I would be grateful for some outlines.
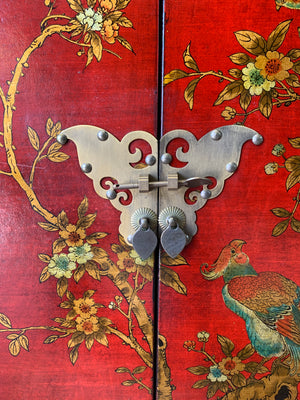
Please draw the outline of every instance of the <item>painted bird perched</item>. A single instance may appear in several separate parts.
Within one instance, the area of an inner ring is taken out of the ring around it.
[[[213,280],[223,276],[225,284],[222,291],[224,301],[227,307],[245,320],[247,333],[254,348],[262,357],[278,357],[290,355],[291,359],[291,374],[295,374],[300,363],[300,287],[289,279],[278,273],[272,272],[265,272],[257,273],[249,263],[249,257],[241,250],[246,241],[240,240],[233,240],[222,250],[216,262],[210,267],[206,264],[201,265],[201,272],[206,280]]]

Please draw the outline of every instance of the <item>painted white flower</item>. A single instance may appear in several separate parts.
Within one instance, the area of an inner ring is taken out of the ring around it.
[[[205,331],[200,331],[202,332],[198,332],[197,337],[200,342],[208,342],[209,337],[210,335],[209,333]]]
[[[69,247],[69,252],[68,256],[70,260],[78,263],[79,264],[84,264],[88,261],[92,259],[94,255],[90,250],[91,250],[91,246],[87,243],[83,244],[85,245],[73,247]]]
[[[253,95],[261,95],[263,90],[268,91],[270,91],[275,85],[275,81],[271,81],[267,79],[262,75],[260,70],[255,67],[254,63],[248,63],[246,67],[242,69],[243,76],[242,77],[244,84],[245,89],[249,90],[250,94]]]
[[[102,15],[99,11],[95,11],[91,8],[88,8],[76,15],[76,19],[83,25],[87,25],[90,30],[95,31],[100,31],[103,25],[103,19]]]
[[[73,269],[76,269],[76,263],[69,259],[69,257],[65,254],[55,254],[51,259],[48,265],[48,272],[52,275],[53,275],[58,279],[62,277],[71,278]]]
[[[215,365],[210,367],[210,372],[206,378],[212,382],[225,382],[227,379],[226,375],[222,374],[222,373],[218,366]]]

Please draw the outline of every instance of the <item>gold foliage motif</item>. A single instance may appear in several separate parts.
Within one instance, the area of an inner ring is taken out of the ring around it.
[[[229,68],[227,77],[222,71],[201,71],[196,61],[191,54],[189,43],[183,54],[184,66],[193,72],[188,72],[178,69],[172,70],[164,76],[164,85],[167,85],[179,79],[193,78],[188,84],[184,92],[184,98],[192,111],[194,104],[194,96],[196,88],[201,80],[208,76],[213,76],[219,79],[219,83],[226,82],[226,86],[221,91],[214,103],[215,106],[239,98],[239,102],[242,112],[237,112],[235,108],[228,106],[220,113],[225,120],[243,117],[239,124],[244,124],[249,115],[258,111],[268,119],[271,115],[275,105],[278,109],[281,105],[289,106],[300,99],[300,94],[293,89],[300,87],[299,75],[300,71],[300,49],[290,49],[286,55],[279,52],[279,48],[283,43],[288,32],[292,20],[287,20],[280,23],[270,34],[267,39],[255,32],[247,30],[238,31],[233,34],[246,53],[242,52],[236,53],[229,56],[230,60],[235,64],[244,68]],[[249,109],[254,96],[259,96],[258,108]],[[268,67],[269,63],[279,66],[271,71]]]

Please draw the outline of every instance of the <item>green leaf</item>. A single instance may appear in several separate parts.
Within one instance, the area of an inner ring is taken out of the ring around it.
[[[234,374],[231,379],[233,384],[237,387],[241,387],[246,386],[246,378],[240,373],[236,374]]]
[[[243,82],[242,80],[238,80],[230,83],[226,85],[224,89],[219,95],[217,99],[214,104],[214,106],[219,105],[225,101],[231,100],[239,96],[244,89]]]
[[[178,79],[184,78],[190,75],[186,72],[178,69],[174,69],[176,70],[173,70],[169,73],[165,75],[163,80],[163,84],[166,85]]]
[[[237,53],[233,54],[230,56],[229,57],[232,62],[238,65],[245,65],[249,63],[254,61],[250,56],[244,53],[240,52],[241,53]]]
[[[187,368],[187,370],[191,373],[195,375],[199,375],[208,374],[210,370],[208,367],[203,366],[199,365],[201,366],[191,367]]]
[[[99,36],[96,33],[92,32],[91,35],[91,46],[93,53],[93,54],[96,58],[98,62],[101,60],[102,56],[102,49],[103,49],[101,40]]]
[[[58,335],[52,335],[50,336],[49,336],[45,339],[43,343],[46,344],[50,344],[55,342],[59,337]]]
[[[23,348],[27,351],[29,351],[29,341],[27,336],[26,335],[23,335],[19,336],[18,340],[22,348]]]
[[[144,366],[139,366],[135,368],[134,367],[133,373],[134,375],[137,374],[143,373],[146,369],[148,367]]]
[[[10,319],[5,315],[1,313],[0,314],[0,324],[7,328],[12,328],[12,325]]]
[[[58,279],[57,284],[57,292],[58,296],[62,298],[66,291],[68,287],[68,281],[66,277],[62,277]]]
[[[221,346],[223,352],[226,356],[230,357],[235,347],[233,342],[228,338],[224,336],[220,335],[217,335],[217,339]]]
[[[130,373],[130,370],[128,368],[124,367],[120,367],[116,369],[115,372],[118,373]]]
[[[272,110],[272,106],[273,106],[271,93],[263,90],[261,95],[260,98],[259,105],[259,109],[263,116],[267,118],[269,118],[271,114]]]
[[[289,175],[286,181],[286,189],[288,190],[290,189],[298,183],[300,182],[300,168],[298,168],[289,174]]]
[[[278,25],[275,29],[269,36],[267,42],[267,50],[274,51],[278,49],[281,45],[282,44],[289,29],[290,24],[293,20],[286,20]]]
[[[276,216],[282,218],[287,218],[292,214],[289,211],[283,208],[275,208],[270,211]]]
[[[291,227],[294,231],[299,233],[300,231],[300,221],[296,219],[293,217],[291,221]]]
[[[85,271],[85,267],[83,263],[81,266],[80,264],[74,272],[73,277],[76,283],[80,282],[79,281],[83,276],[86,270]]]
[[[118,20],[118,25],[128,28],[132,28],[133,26],[132,22],[126,17],[125,16],[121,16]]]
[[[86,229],[90,227],[94,222],[97,215],[97,213],[92,213],[94,214],[89,214],[79,219],[76,225],[77,228],[81,228]]]
[[[127,386],[131,386],[136,383],[138,383],[134,380],[125,380],[127,381],[123,381],[122,384],[122,385]]]
[[[48,152],[47,157],[50,161],[58,163],[63,162],[69,159],[70,156],[62,152],[52,152],[49,154]]]
[[[240,105],[243,110],[246,111],[250,104],[252,99],[252,97],[248,90],[243,90],[240,96]]]
[[[101,232],[96,232],[86,237],[86,239],[87,243],[92,244],[97,244],[99,240],[107,236],[108,234],[109,233]]]
[[[242,361],[252,356],[255,352],[255,350],[251,344],[250,343],[246,345],[242,350],[238,352],[237,357]]]
[[[171,269],[163,266],[161,266],[160,271],[160,281],[165,285],[172,288],[177,292],[181,294],[187,295],[187,291],[186,287],[181,281],[177,273]]]
[[[190,50],[190,45],[189,43],[186,49],[183,54],[183,58],[185,66],[197,72],[200,72],[196,62],[192,56],[191,57]]]
[[[100,271],[97,266],[93,261],[89,260],[85,265],[85,269],[88,274],[94,279],[100,281],[101,279],[101,275]]]
[[[78,358],[79,353],[78,350],[79,345],[75,346],[70,352],[69,357],[72,364],[75,365],[76,362]]]
[[[207,399],[209,399],[213,397],[216,393],[218,389],[218,383],[216,382],[211,383],[208,387],[207,394]]]
[[[246,50],[252,54],[255,55],[265,54],[267,44],[264,38],[260,35],[254,32],[245,30],[241,30],[243,31],[239,31],[235,32],[235,34],[236,38],[241,46]]]
[[[185,258],[181,255],[180,254],[178,255],[174,258],[170,257],[167,253],[164,252],[161,256],[160,262],[165,265],[168,266],[173,266],[188,265],[188,264]]]
[[[194,383],[192,387],[192,388],[199,389],[203,388],[209,385],[211,382],[212,381],[206,379],[204,380],[199,380]]]
[[[67,0],[71,9],[77,13],[81,13],[80,12],[84,11],[82,6],[80,0]]]
[[[28,128],[28,134],[29,140],[33,148],[37,151],[39,150],[40,143],[39,142],[39,137],[37,133],[33,128],[29,127]]]
[[[275,237],[279,236],[283,233],[284,233],[287,228],[289,224],[289,219],[287,219],[283,221],[274,226],[272,233],[272,236],[276,236]]]
[[[52,131],[54,124],[51,118],[50,117],[47,119],[46,126],[46,131],[49,136],[52,136]]]
[[[87,3],[88,7],[93,8],[96,4],[97,0],[87,0]]]
[[[133,49],[129,42],[124,38],[120,36],[118,36],[117,39],[122,46],[123,46],[130,51],[134,53]]]
[[[193,109],[194,99],[194,93],[198,83],[199,83],[200,79],[201,78],[195,78],[197,79],[193,79],[187,86],[184,92],[184,99],[188,104],[191,111]]]
[[[289,138],[288,140],[291,145],[294,148],[298,148],[296,149],[300,148],[300,137],[295,137],[297,138]]]
[[[300,74],[300,61],[296,61],[298,62],[295,62],[292,68],[292,70],[298,74]]]
[[[295,74],[289,74],[289,76],[284,80],[292,87],[300,87],[299,77]]]
[[[9,350],[10,354],[14,356],[18,356],[19,352],[20,354],[21,347],[19,342],[18,339],[14,339],[16,340],[12,340],[9,344]]]
[[[60,253],[66,246],[65,240],[63,238],[60,238],[56,239],[53,243],[52,250],[54,255],[55,254]]]
[[[239,79],[240,78],[242,77],[242,72],[241,70],[236,68],[231,68],[233,69],[229,69],[228,71],[230,75],[234,77]]]
[[[39,278],[39,282],[42,283],[46,281],[50,278],[51,275],[48,270],[48,265],[45,267],[44,267]]]

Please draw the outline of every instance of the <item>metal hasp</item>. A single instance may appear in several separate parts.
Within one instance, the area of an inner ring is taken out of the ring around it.
[[[196,211],[203,207],[209,199],[215,198],[222,192],[225,181],[237,170],[243,144],[250,139],[256,146],[263,142],[262,136],[252,129],[237,125],[223,126],[208,133],[199,140],[187,130],[173,130],[162,137],[160,141],[146,131],[134,131],[125,135],[121,141],[105,130],[94,126],[78,125],[64,130],[56,139],[63,145],[70,139],[75,143],[81,169],[93,182],[96,193],[103,198],[109,199],[113,206],[121,212],[119,231],[126,241],[133,246],[142,259],[149,258],[157,245],[158,235],[162,246],[171,257],[176,257],[197,232],[196,219]],[[184,152],[182,147],[177,148],[175,158],[185,165],[181,168],[176,167],[172,155],[168,153],[169,143],[180,138],[188,144],[188,150]],[[132,152],[130,145],[137,140],[145,142],[146,146],[141,145]],[[212,188],[210,178],[214,178],[216,185]]]

